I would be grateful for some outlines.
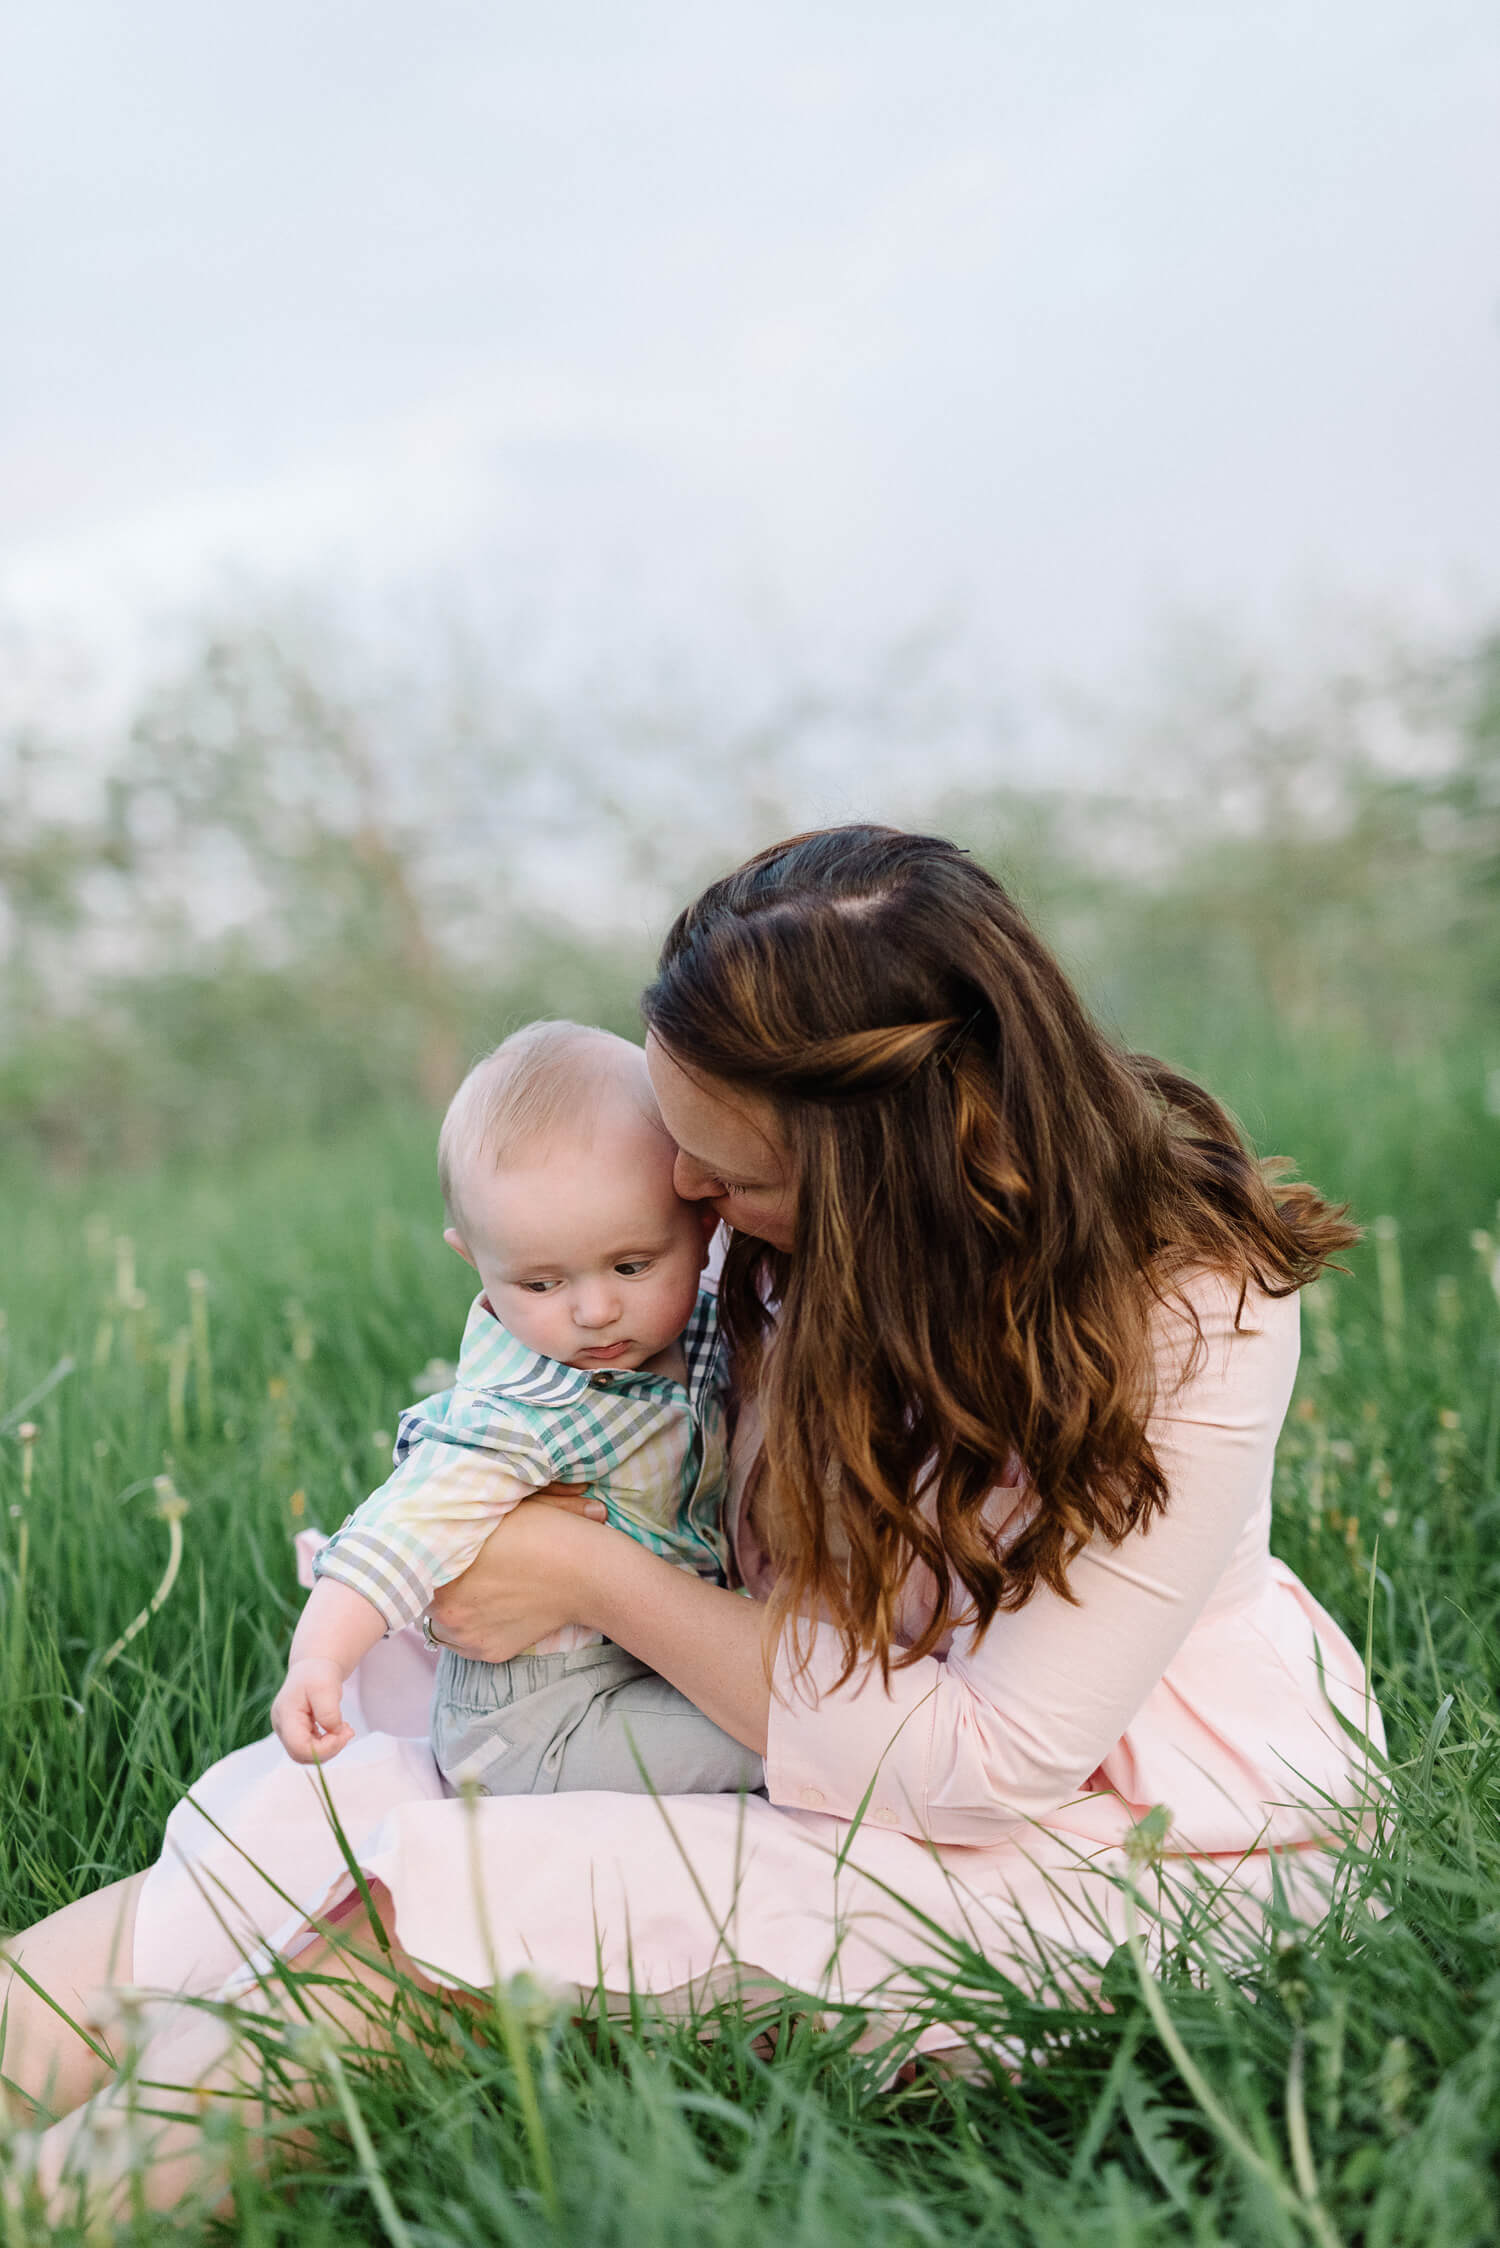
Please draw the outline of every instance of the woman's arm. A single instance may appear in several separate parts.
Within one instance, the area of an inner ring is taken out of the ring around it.
[[[766,1608],[736,1592],[708,1583],[652,1553],[622,1531],[559,1508],[531,1503],[519,1507],[491,1534],[471,1569],[436,1594],[431,1611],[435,1636],[478,1660],[505,1661],[545,1633],[572,1622],[597,1630],[658,1672],[724,1730],[761,1755],[766,1747],[774,1640]]]
[[[800,1674],[763,1606],[690,1577],[610,1528],[528,1503],[494,1531],[475,1566],[434,1601],[437,1634],[480,1658],[501,1661],[567,1620],[588,1623],[652,1665],[733,1736],[764,1754],[771,1801],[853,1817],[866,1798],[870,1823],[942,1842],[985,1844],[1067,1803],[1120,1739],[1194,1624],[1269,1483],[1274,1447],[1297,1368],[1298,1305],[1251,1296],[1241,1333],[1233,1329],[1237,1290],[1211,1277],[1192,1289],[1206,1345],[1201,1366],[1177,1388],[1189,1332],[1181,1321],[1163,1316],[1159,1403],[1148,1428],[1171,1493],[1165,1516],[1112,1549],[1097,1542],[1076,1559],[1068,1577],[1076,1605],[1042,1588],[1021,1611],[997,1617],[981,1642],[960,1631],[948,1655],[892,1670],[888,1688],[868,1666],[836,1689],[843,1647],[831,1625],[812,1625],[808,1666]]]

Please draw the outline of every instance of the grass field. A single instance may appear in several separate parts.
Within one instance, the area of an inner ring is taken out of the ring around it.
[[[1352,1869],[1391,1906],[1270,1947],[1252,1974],[1228,1981],[1203,1958],[1183,1960],[1146,1998],[1127,1958],[1110,1970],[1110,2007],[1036,2006],[979,1961],[962,1962],[952,2006],[966,2019],[1020,2036],[1032,2055],[1017,2077],[962,2087],[932,2075],[881,2093],[845,2026],[787,2020],[773,2060],[752,2041],[762,2023],[725,2015],[714,2043],[642,2024],[637,2035],[500,2011],[445,2033],[414,2003],[396,2060],[331,2068],[318,2165],[268,2184],[242,2177],[233,2234],[250,2243],[750,2244],[958,2243],[1342,2242],[1452,2248],[1498,2238],[1496,2152],[1500,2139],[1500,1313],[1491,1245],[1500,1133],[1465,1076],[1236,1051],[1210,1076],[1241,1105],[1263,1145],[1281,1145],[1383,1227],[1305,1317],[1303,1374],[1279,1458],[1277,1547],[1370,1652],[1389,1727],[1402,1814],[1382,1863]],[[426,1129],[413,1125],[225,1170],[65,1191],[18,1179],[3,1190],[5,1351],[0,1450],[0,1920],[11,1928],[152,1857],[168,1807],[211,1758],[262,1731],[298,1604],[287,1533],[309,1518],[331,1523],[381,1475],[396,1415],[430,1357],[455,1350],[469,1277],[439,1244]],[[167,1571],[172,1534],[152,1482],[166,1472],[186,1502],[181,1567],[159,1612],[114,1652]],[[140,2225],[140,2238],[201,2237],[200,2219]],[[32,1406],[23,1401],[67,1357],[75,1366]]]

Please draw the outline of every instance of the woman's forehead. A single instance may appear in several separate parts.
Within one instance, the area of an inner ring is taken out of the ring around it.
[[[775,1111],[770,1101],[686,1070],[652,1032],[647,1034],[646,1055],[663,1118],[674,1139],[687,1153],[734,1174],[751,1169],[782,1168],[781,1144],[775,1129]]]

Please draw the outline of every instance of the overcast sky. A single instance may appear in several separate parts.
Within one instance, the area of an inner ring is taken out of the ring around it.
[[[0,602],[82,629],[193,600],[228,569],[332,591],[436,581],[552,607],[575,635],[717,639],[750,613],[849,647],[938,613],[954,616],[1018,686],[1126,667],[1170,608],[1281,617],[1317,596],[1442,617],[1500,607],[1500,8],[1451,0],[951,0],[949,5],[477,0],[49,0],[11,11],[0,97],[5,223],[0,289]]]

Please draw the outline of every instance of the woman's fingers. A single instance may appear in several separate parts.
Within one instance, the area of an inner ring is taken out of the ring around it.
[[[532,1497],[560,1510],[594,1520],[602,1521],[607,1519],[607,1511],[602,1502],[590,1495],[591,1487],[585,1483],[568,1483],[559,1481],[540,1488]]]
[[[492,1530],[469,1569],[436,1592],[430,1606],[433,1634],[460,1654],[491,1662],[505,1661],[566,1623],[588,1624],[586,1582],[598,1556],[594,1541],[602,1535],[622,1536],[589,1516],[598,1503],[574,1492],[571,1503],[523,1504],[512,1509]]]

